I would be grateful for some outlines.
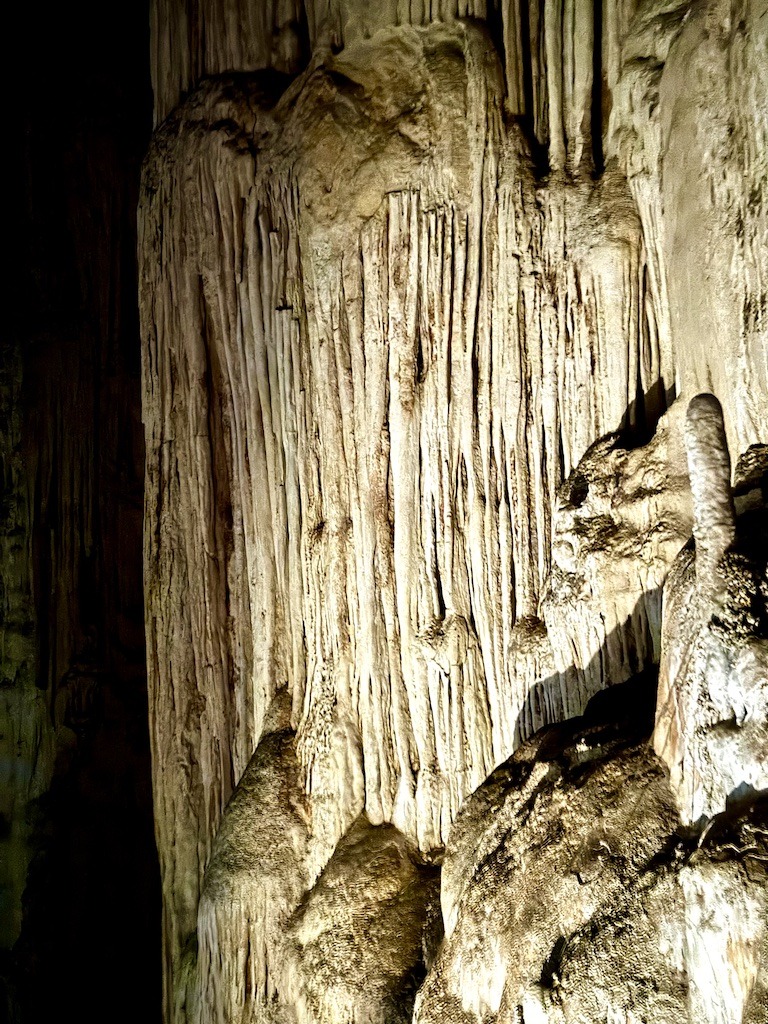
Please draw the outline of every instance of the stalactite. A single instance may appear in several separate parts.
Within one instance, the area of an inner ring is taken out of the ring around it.
[[[239,0],[225,4],[215,0],[194,3],[189,0],[152,0],[152,77],[155,96],[155,120],[160,123],[202,78],[228,71],[255,71],[270,69],[293,75],[308,65],[311,51],[328,48],[337,51],[349,43],[369,38],[379,30],[398,25],[426,26],[434,22],[449,22],[459,18],[483,20],[487,17],[487,0],[381,0],[374,4],[361,0]]]

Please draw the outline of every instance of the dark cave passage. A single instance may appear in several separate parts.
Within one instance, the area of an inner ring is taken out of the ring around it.
[[[7,758],[2,767],[4,827],[0,851],[8,867],[0,881],[3,935],[0,969],[0,1017],[26,1024],[73,1012],[80,1021],[122,1020],[160,1021],[160,887],[153,832],[142,589],[143,446],[136,260],[136,214],[140,167],[152,127],[148,55],[149,10],[146,2],[113,7],[89,2],[28,8],[13,15],[9,76],[11,121],[8,296],[0,360],[0,389],[7,418],[0,426],[3,502],[0,521],[5,601],[0,620],[11,655],[3,660],[0,701]]]

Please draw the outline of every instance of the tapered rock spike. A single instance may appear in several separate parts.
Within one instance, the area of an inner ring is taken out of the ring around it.
[[[731,465],[721,406],[715,395],[703,393],[693,398],[688,406],[685,434],[690,480],[694,503],[694,535],[696,542],[696,563],[697,585],[700,591],[716,589],[718,577],[717,564],[735,539],[735,511],[731,487]]]

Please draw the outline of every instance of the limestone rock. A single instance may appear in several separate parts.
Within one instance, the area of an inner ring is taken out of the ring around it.
[[[245,1024],[270,1013],[281,1014],[280,983],[283,971],[282,938],[286,924],[311,880],[308,849],[309,819],[292,732],[283,729],[264,736],[226,808],[211,853],[200,900],[197,927],[197,976],[188,982],[189,1004],[185,1009],[189,1019],[222,1024]]]
[[[226,78],[204,84],[160,130],[145,171],[141,226],[147,488],[147,616],[159,844],[164,868],[170,960],[195,926],[196,893],[221,809],[259,739],[263,714],[279,681],[287,684],[311,803],[319,869],[360,809],[359,782],[371,822],[391,821],[424,851],[441,846],[462,800],[516,745],[530,687],[551,668],[546,646],[534,656],[521,640],[521,620],[535,620],[549,568],[551,512],[557,486],[596,438],[633,420],[657,382],[661,356],[647,324],[640,226],[621,178],[609,175],[595,188],[563,182],[538,190],[519,130],[503,128],[501,68],[488,35],[470,23],[384,30],[310,67],[276,103],[261,79]],[[598,390],[583,385],[593,365],[617,383]],[[532,717],[534,727],[564,713],[562,698]]]
[[[582,712],[587,699],[610,683],[621,683],[659,661],[661,635],[661,587],[677,553],[690,535],[692,513],[681,427],[684,406],[677,402],[657,427],[650,441],[641,447],[625,448],[617,434],[602,438],[591,447],[560,489],[553,517],[552,567],[543,603],[543,613],[558,670],[566,673],[572,665],[582,673],[572,673],[571,689],[581,689],[583,703],[576,713]]]
[[[693,522],[675,410],[710,373],[724,402],[726,427],[742,450],[768,437],[767,336],[760,282],[765,280],[765,1],[685,0],[371,4],[350,0],[255,4],[156,0],[154,45],[159,127],[146,165],[140,218],[141,286],[147,462],[146,587],[158,841],[164,873],[166,964],[174,964],[194,927],[203,877],[223,808],[263,734],[266,711],[277,691],[286,689],[309,816],[308,876],[319,875],[361,812],[374,827],[390,823],[424,856],[441,850],[463,803],[527,736],[548,722],[580,713],[594,692],[653,666],[660,656],[659,589]],[[490,954],[472,1004],[497,1005]],[[331,1012],[296,966],[306,1014]]]
[[[409,1022],[416,989],[423,977],[425,926],[429,905],[437,900],[437,870],[417,862],[404,837],[391,825],[372,826],[363,815],[345,835],[319,879],[293,915],[286,932],[286,992],[301,1024],[352,1024],[358,1022],[389,1024]]]
[[[680,554],[665,585],[663,636],[655,747],[668,764],[683,819],[688,823],[723,812],[729,800],[768,786],[768,509],[754,506],[736,518],[730,478],[730,462],[719,403],[710,395],[700,395],[690,403],[688,414],[688,455],[695,506],[695,548],[688,546]],[[741,488],[756,492],[762,476],[756,450],[741,471],[746,475]]]
[[[672,346],[677,390],[689,398],[704,389],[715,392],[723,404],[728,433],[739,452],[768,435],[766,392],[768,377],[764,283],[768,269],[768,248],[764,244],[768,203],[766,187],[768,76],[768,0],[681,0],[640,3],[623,45],[625,62],[619,84],[613,92],[606,155],[616,156],[626,173],[640,213],[651,275],[654,310],[662,349]]]
[[[729,817],[724,815],[714,821],[697,850],[688,860],[678,875],[685,908],[685,958],[689,981],[689,1009],[691,1021],[712,1021],[721,1024],[758,1024],[768,1018],[768,937],[765,924],[768,905],[766,898],[766,807],[764,799]]]
[[[681,829],[664,766],[637,736],[643,731],[635,696],[619,685],[587,717],[545,730],[523,747],[468,800],[458,818],[446,854],[441,885],[447,939],[418,996],[414,1020],[420,1023],[521,1021],[525,1024],[579,1024],[586,1020],[651,1020],[716,1024],[759,1019],[765,1008],[768,889],[765,868],[765,803],[753,805],[739,818],[722,820],[698,841]],[[612,721],[617,710],[626,716],[621,728]]]

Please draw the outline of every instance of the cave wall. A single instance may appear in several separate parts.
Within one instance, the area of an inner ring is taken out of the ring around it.
[[[139,5],[106,19],[96,4],[66,10],[50,5],[12,15],[14,50],[5,64],[15,99],[8,112],[8,261],[4,274],[8,297],[2,343],[0,443],[2,474],[0,645],[2,668],[0,687],[0,934],[3,1019],[28,1023],[71,1012],[83,1020],[100,1020],[115,986],[115,964],[134,978],[112,1015],[119,1020],[159,1018],[159,883],[152,827],[141,560],[144,449],[140,413],[140,367],[135,252],[139,170],[151,125],[147,17]]]
[[[166,1009],[169,1019],[229,1019],[281,996],[279,983],[246,985],[241,1002],[228,967],[251,942],[258,978],[287,966],[284,988],[308,1019],[332,1019],[340,1004],[301,988],[301,923],[293,920],[291,954],[268,944],[288,918],[265,908],[263,891],[237,874],[238,924],[228,929],[204,879],[233,855],[225,840],[213,845],[223,810],[259,743],[273,702],[288,695],[282,728],[294,730],[300,781],[289,791],[309,823],[295,860],[265,869],[265,892],[292,893],[319,875],[361,812],[374,828],[393,823],[422,857],[439,856],[464,799],[538,727],[580,714],[593,694],[659,662],[662,584],[693,523],[680,416],[687,399],[702,389],[717,391],[735,454],[767,437],[765,145],[767,5],[761,2],[532,3],[500,4],[156,5],[152,13],[156,131],[144,170],[140,230],[146,452],[145,588],[157,838],[163,875]]]

